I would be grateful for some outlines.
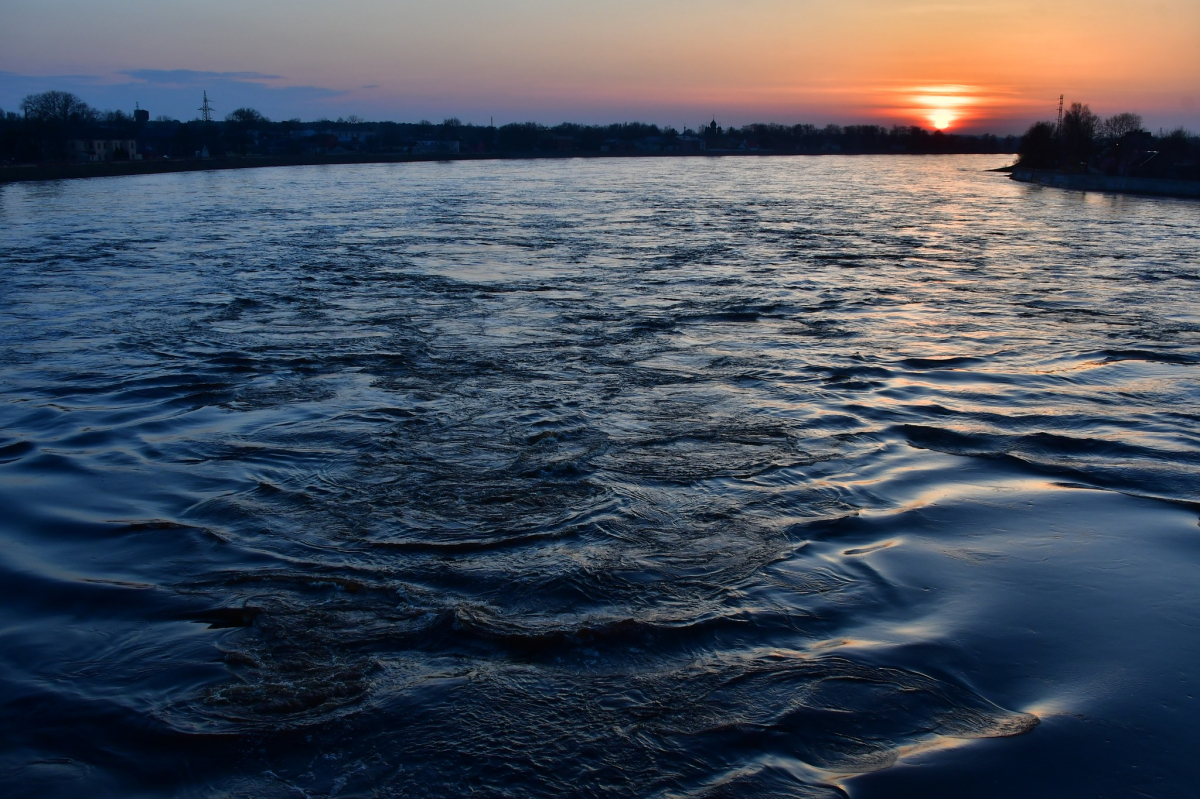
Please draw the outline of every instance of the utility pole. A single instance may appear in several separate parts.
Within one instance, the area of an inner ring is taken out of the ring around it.
[[[203,93],[203,103],[199,110],[202,112],[201,120],[205,123],[212,123],[212,114],[213,108],[210,104],[205,90]]]
[[[203,102],[200,108],[202,125],[202,134],[203,144],[202,149],[196,153],[197,157],[210,158],[209,148],[207,146],[208,141],[212,140],[212,115],[213,109],[207,97],[206,89],[203,93]]]
[[[1057,119],[1056,135],[1061,135],[1062,130],[1064,101],[1064,95],[1060,94]]]

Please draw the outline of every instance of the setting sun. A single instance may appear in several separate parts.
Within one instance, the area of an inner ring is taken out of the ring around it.
[[[944,130],[950,127],[952,123],[956,120],[956,115],[952,112],[948,110],[938,110],[929,114],[929,120],[937,130]]]
[[[914,87],[904,90],[905,98],[904,108],[899,109],[900,115],[921,123],[928,123],[938,130],[945,130],[964,120],[969,121],[973,112],[982,104],[983,98],[978,87],[954,84],[942,85]]]

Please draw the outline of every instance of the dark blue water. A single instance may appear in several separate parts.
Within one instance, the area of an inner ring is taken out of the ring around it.
[[[1020,185],[986,171],[994,157],[466,162],[261,170],[0,186],[0,793],[25,797],[622,796],[657,797],[1194,796],[1200,743],[1200,208],[1194,202],[1079,194]]]

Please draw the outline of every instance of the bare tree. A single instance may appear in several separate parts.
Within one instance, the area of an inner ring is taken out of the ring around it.
[[[1063,117],[1061,135],[1063,145],[1068,164],[1073,168],[1076,164],[1088,162],[1091,156],[1095,137],[1100,121],[1099,117],[1091,111],[1088,105],[1075,102]]]
[[[1063,134],[1068,137],[1091,138],[1095,136],[1100,122],[1099,117],[1093,113],[1088,105],[1074,102],[1063,118]]]
[[[256,130],[269,121],[264,115],[252,108],[242,107],[231,112],[226,116],[227,130],[227,136],[231,148],[244,155],[247,151],[252,131]]]
[[[268,122],[267,118],[255,109],[244,107],[230,112],[226,117],[226,122],[250,127]]]
[[[77,96],[68,92],[49,91],[38,94],[29,95],[22,101],[21,106],[27,118],[44,122],[59,122],[65,124],[71,122],[89,122],[94,120],[96,113]]]
[[[35,159],[59,159],[69,156],[69,137],[78,133],[97,121],[97,113],[78,97],[71,93],[56,90],[26,96],[20,105],[30,126],[32,135],[37,142]]]
[[[1124,112],[1112,116],[1106,119],[1100,124],[1099,133],[1104,138],[1119,139],[1125,135],[1142,129],[1143,120],[1140,115],[1129,112]]]

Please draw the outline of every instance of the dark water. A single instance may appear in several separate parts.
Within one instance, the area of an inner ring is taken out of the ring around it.
[[[1200,600],[1200,205],[1183,201],[1087,195],[1023,186],[984,171],[996,158],[977,157],[515,162],[281,169],[7,186],[0,189],[0,791],[8,796],[793,796],[1193,796],[1199,775]]]

